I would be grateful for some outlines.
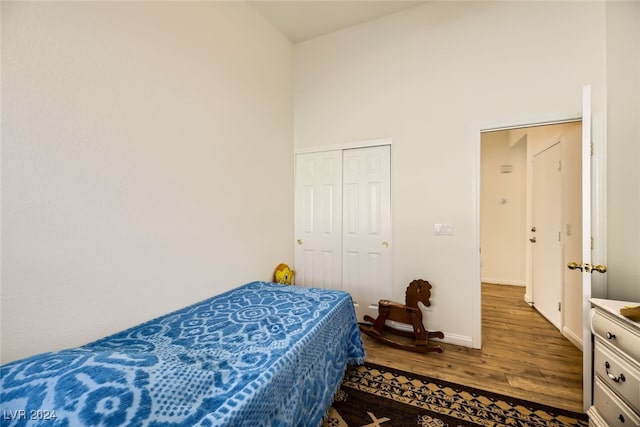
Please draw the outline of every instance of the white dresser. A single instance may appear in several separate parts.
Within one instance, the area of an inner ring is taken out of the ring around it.
[[[629,320],[619,314],[620,308],[626,305],[640,305],[638,303],[601,299],[590,299],[593,307],[591,314],[591,328],[594,336],[593,371],[594,403],[588,411],[591,426],[607,426],[640,427],[640,323]]]

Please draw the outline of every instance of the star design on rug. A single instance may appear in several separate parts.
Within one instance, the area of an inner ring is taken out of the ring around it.
[[[364,427],[378,427],[383,423],[390,420],[391,419],[386,417],[378,419],[373,413],[369,412],[366,413],[371,417],[372,421],[374,422],[366,425],[361,426]]]

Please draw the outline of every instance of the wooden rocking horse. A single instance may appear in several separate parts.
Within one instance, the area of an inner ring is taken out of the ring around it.
[[[364,333],[377,340],[391,346],[411,351],[424,353],[429,352],[442,352],[442,347],[429,345],[429,338],[444,338],[444,333],[425,330],[422,321],[422,313],[418,305],[419,301],[426,306],[430,306],[430,290],[432,286],[428,281],[418,279],[411,282],[406,291],[406,305],[399,304],[388,300],[380,300],[378,306],[378,317],[374,319],[366,314],[363,319],[373,325],[360,325],[360,330]],[[384,335],[382,331],[401,336],[416,338],[414,344],[405,343],[388,338]],[[413,326],[413,332],[397,329],[385,324],[387,320],[393,321]]]

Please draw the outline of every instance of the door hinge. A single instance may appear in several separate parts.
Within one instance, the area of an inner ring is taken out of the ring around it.
[[[590,240],[590,246],[591,250],[593,250],[595,246],[594,240],[592,237]]]
[[[594,155],[595,147],[594,149],[594,145],[592,142],[590,145],[590,155],[592,156]]]
[[[561,231],[559,231],[558,234],[558,241],[561,242]]]
[[[561,302],[558,302],[558,311],[561,311]]]
[[[558,171],[562,171],[562,161],[558,161],[557,171],[558,169]]]

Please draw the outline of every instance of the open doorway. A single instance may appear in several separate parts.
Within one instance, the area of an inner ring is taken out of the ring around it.
[[[582,349],[582,320],[581,283],[563,267],[568,259],[574,259],[581,249],[581,199],[579,190],[581,179],[581,121],[572,121],[481,132],[480,211],[481,279],[483,283],[520,287],[523,300],[535,308],[578,348]]]

